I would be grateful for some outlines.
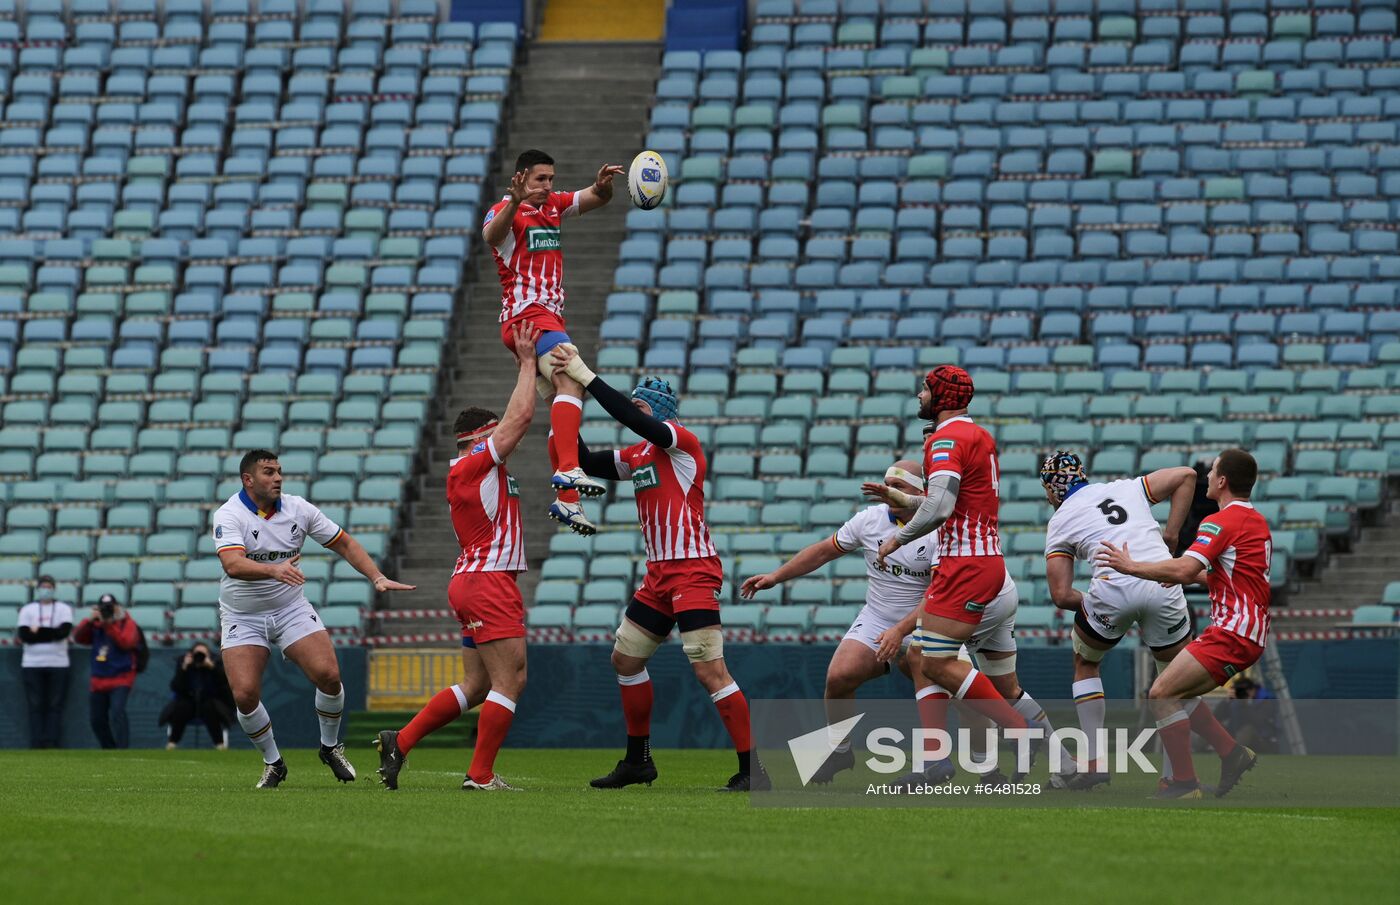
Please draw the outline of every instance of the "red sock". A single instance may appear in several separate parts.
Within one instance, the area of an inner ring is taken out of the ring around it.
[[[1028,724],[1025,718],[1014,709],[1002,696],[990,680],[978,670],[972,669],[957,694],[958,699],[974,702],[973,706],[981,713],[1005,728],[1027,728]]]
[[[557,470],[568,471],[578,467],[577,444],[582,418],[582,408],[581,401],[568,396],[556,395],[550,410],[550,421],[552,432],[556,440],[556,453],[558,458]]]
[[[650,721],[654,698],[653,684],[644,668],[641,673],[628,677],[618,676],[619,686],[628,737],[650,736]]]
[[[1236,741],[1219,722],[1205,701],[1198,700],[1190,715],[1189,721],[1191,729],[1208,742],[1219,756],[1225,757],[1236,747]]]
[[[476,743],[468,774],[473,781],[484,784],[494,777],[494,761],[512,722],[516,703],[492,690],[482,705],[478,722]]]
[[[463,713],[465,698],[458,687],[454,685],[437,693],[398,734],[397,744],[401,752],[406,755],[426,736],[456,720]]]
[[[746,698],[736,683],[732,683],[711,696],[738,753],[742,754],[752,749],[749,707]]]
[[[1179,782],[1197,780],[1192,758],[1190,742],[1190,721],[1186,719],[1179,719],[1164,727],[1159,720],[1158,729],[1164,747],[1171,761],[1173,780]]]
[[[553,473],[561,470],[559,453],[557,448],[555,434],[551,431],[548,438],[547,449]],[[556,491],[556,499],[562,502],[571,503],[578,503],[581,495],[575,490]],[[576,454],[576,443],[575,445],[575,456]]]
[[[916,703],[922,728],[928,730],[941,729],[946,730],[950,695],[938,686],[929,686],[916,693]],[[931,738],[925,742],[925,753],[931,755],[935,741]]]

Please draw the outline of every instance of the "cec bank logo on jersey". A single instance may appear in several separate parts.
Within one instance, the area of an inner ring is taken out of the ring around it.
[[[527,244],[527,250],[531,252],[556,251],[561,248],[560,229],[556,227],[529,227],[526,234]]]

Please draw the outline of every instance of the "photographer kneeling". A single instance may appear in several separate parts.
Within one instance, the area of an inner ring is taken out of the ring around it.
[[[187,725],[196,719],[202,720],[215,747],[222,750],[228,747],[228,728],[232,724],[234,702],[222,662],[213,653],[209,646],[200,641],[177,660],[177,669],[170,683],[172,698],[162,710],[159,723],[167,726],[167,749],[177,748]]]

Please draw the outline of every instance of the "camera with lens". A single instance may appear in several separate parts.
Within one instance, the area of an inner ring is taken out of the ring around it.
[[[195,665],[203,665],[207,658],[206,653],[202,650],[194,650],[191,655],[191,662]]]
[[[112,594],[102,595],[99,601],[98,606],[99,614],[103,620],[112,620],[115,615],[115,611],[117,604],[116,599]]]

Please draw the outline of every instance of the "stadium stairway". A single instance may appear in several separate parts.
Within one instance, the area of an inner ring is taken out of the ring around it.
[[[1400,501],[1395,501],[1392,493],[1392,502],[1376,524],[1364,527],[1346,552],[1334,554],[1319,575],[1303,582],[1298,590],[1288,597],[1288,610],[1296,612],[1318,613],[1313,619],[1289,619],[1288,628],[1319,628],[1336,624],[1339,618],[1338,612],[1376,603],[1382,599],[1387,584],[1400,575]]]
[[[653,87],[660,71],[660,44],[556,43],[531,45],[523,66],[517,66],[519,80],[489,198],[498,198],[511,177],[515,158],[522,149],[541,148],[556,158],[556,187],[567,191],[589,186],[602,163],[628,164],[641,147]],[[502,411],[514,385],[515,371],[498,337],[499,285],[493,258],[479,247],[449,349],[444,357],[442,412],[419,486],[402,563],[403,580],[418,585],[417,594],[387,600],[390,608],[441,610],[446,604],[446,589],[458,550],[442,495],[448,464],[456,453],[450,421],[461,408],[476,404]],[[566,316],[572,337],[588,358],[596,355],[605,298],[610,289],[629,204],[622,180],[612,204],[566,226]],[[525,445],[512,457],[511,468],[521,487],[530,572],[522,577],[522,591],[529,602],[556,525],[547,518],[549,463],[546,450],[549,410],[541,401]],[[381,619],[379,636],[449,633],[455,624],[443,619]]]

